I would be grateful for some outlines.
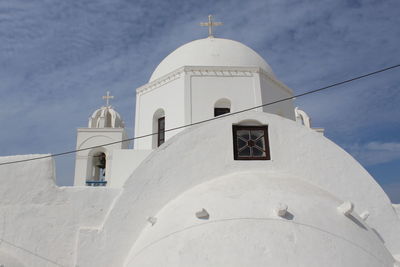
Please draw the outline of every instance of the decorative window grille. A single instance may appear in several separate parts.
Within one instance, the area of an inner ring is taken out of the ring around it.
[[[270,154],[268,134],[268,125],[260,126],[247,126],[233,125],[233,136],[234,158],[236,160],[270,160]]]

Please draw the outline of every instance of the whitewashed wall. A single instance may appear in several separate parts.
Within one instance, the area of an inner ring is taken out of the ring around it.
[[[382,266],[393,267],[392,257],[374,231],[355,214],[350,218],[338,212],[337,208],[342,202],[330,194],[299,179],[277,173],[273,176],[260,172],[245,172],[227,175],[196,186],[174,199],[153,216],[154,225],[148,223],[135,243],[125,266],[134,267],[178,266],[207,267],[227,266],[231,267],[254,266],[313,266],[352,267],[356,266],[371,267]],[[282,217],[277,215],[275,209],[282,203],[288,206],[287,215]],[[195,213],[205,209],[209,215],[209,219],[198,219]]]
[[[125,182],[134,171],[145,159],[152,151],[152,150],[115,149],[113,152],[113,159],[111,167],[113,171],[110,179],[110,183],[106,185],[113,188],[122,188]]]
[[[154,132],[153,119],[154,114],[161,108],[165,114],[165,125],[167,129],[182,126],[185,122],[185,103],[184,78],[182,75],[178,74],[173,78],[161,81],[161,85],[155,82],[137,89],[136,100],[135,127],[135,137],[137,137],[150,134]],[[134,148],[141,150],[152,149],[157,147],[154,143],[155,138],[151,136],[145,138],[135,139]],[[178,131],[166,133],[166,139],[177,133]]]
[[[239,111],[292,96],[292,91],[276,79],[258,67],[196,66],[184,66],[168,74],[137,89],[136,104],[135,136],[147,135],[156,132],[154,125],[154,114],[161,109],[165,114],[166,130],[213,118],[214,114],[214,104],[221,99],[230,99],[232,112]],[[291,100],[258,109],[256,111],[265,111],[289,118],[294,120],[294,107]],[[156,135],[135,140],[135,149],[149,149],[156,148]],[[165,133],[167,140],[183,129]]]
[[[74,186],[82,186],[86,185],[86,179],[91,177],[93,155],[97,152],[102,152],[106,154],[106,173],[105,178],[109,181],[112,174],[112,164],[113,158],[112,154],[114,149],[128,148],[128,142],[123,142],[105,146],[100,145],[121,141],[127,139],[127,136],[124,128],[78,128],[77,133],[77,142],[76,149],[78,150],[92,147],[96,148],[76,152]],[[102,147],[95,147],[100,146]]]
[[[78,264],[84,266],[93,263],[97,266],[122,266],[127,259],[131,249],[143,231],[149,225],[148,218],[157,215],[167,204],[195,186],[211,181],[225,175],[246,172],[262,172],[266,180],[275,177],[290,176],[318,188],[337,199],[337,203],[348,200],[355,204],[355,214],[360,214],[366,210],[371,213],[366,222],[370,228],[375,230],[390,252],[395,255],[400,253],[400,222],[386,194],[360,164],[339,147],[320,134],[293,121],[282,117],[260,112],[249,112],[238,116],[228,117],[202,125],[196,126],[173,137],[162,146],[154,151],[136,170],[126,182],[123,191],[102,226],[96,231],[82,233],[79,244]],[[271,161],[234,161],[232,151],[232,125],[244,120],[257,120],[263,124],[268,124],[271,148]],[[303,223],[300,212],[295,218],[292,223]],[[333,235],[337,234],[331,226],[322,229]],[[367,246],[376,244],[376,240],[359,246],[368,251]],[[98,247],[102,250],[91,250],[90,247]],[[159,220],[157,224],[163,225],[163,220]],[[318,226],[317,220],[313,226]],[[257,197],[253,201],[258,202]],[[284,197],[279,201],[285,201]]]
[[[1,199],[0,206],[0,264],[6,264],[2,260],[1,255],[7,255],[9,262],[13,258],[20,262],[22,266],[31,267],[75,266],[77,235],[78,231],[81,227],[96,228],[100,226],[110,207],[111,202],[120,191],[102,188],[82,187],[56,187],[55,182],[55,172],[53,158],[44,159],[9,165],[0,165],[0,191]],[[25,156],[0,157],[0,162],[5,162],[26,159],[45,155],[29,155]],[[5,265],[5,267],[12,267],[15,265]]]
[[[182,264],[197,260],[204,255],[202,249],[218,267],[224,265],[219,261],[219,249],[226,245],[231,253],[225,262],[229,264],[239,263],[258,255],[261,247],[270,253],[267,258],[257,258],[263,262],[283,264],[285,258],[294,263],[295,258],[289,258],[280,252],[298,248],[297,259],[308,266],[318,262],[324,266],[346,266],[355,261],[365,267],[378,262],[387,267],[394,262],[386,248],[398,258],[400,247],[400,221],[387,196],[368,173],[348,154],[324,137],[314,131],[282,117],[258,112],[250,112],[239,116],[228,117],[183,131],[150,154],[131,175],[122,189],[82,187],[57,187],[54,182],[54,162],[50,159],[0,166],[1,199],[0,214],[0,253],[6,261],[25,266],[145,266],[143,263],[159,264],[153,254],[160,253],[159,258],[175,266],[179,249],[184,248]],[[269,126],[272,159],[268,161],[234,161],[232,153],[232,125],[244,120],[256,120]],[[193,214],[201,208],[210,210],[210,217],[204,228],[194,228],[183,237],[172,234],[178,230],[197,225],[199,221]],[[355,203],[354,217],[358,223],[339,213],[336,208],[344,199]],[[274,215],[273,208],[277,202],[287,203],[293,219],[282,220]],[[24,159],[38,155],[0,158],[0,162]],[[366,210],[370,211],[370,216],[364,224],[357,215]],[[149,216],[157,218],[156,228],[150,228]],[[238,246],[247,242],[258,244],[256,248]],[[169,236],[164,241],[153,246],[148,243]],[[249,221],[234,222],[239,217],[254,218]],[[256,218],[265,219],[269,224],[258,224]],[[212,237],[222,234],[216,241],[209,243]],[[259,239],[264,235],[273,243]],[[345,261],[342,265],[338,265],[338,259]],[[188,242],[193,238],[199,241],[194,243]],[[292,240],[290,235],[278,234],[292,232]],[[346,257],[333,258],[340,254]],[[190,246],[178,248],[180,244]],[[249,232],[239,232],[246,228]],[[308,254],[302,248],[310,250]],[[323,254],[325,249],[331,252]],[[228,246],[232,242],[237,245]]]
[[[262,104],[272,103],[276,101],[288,98],[293,97],[293,91],[283,84],[267,75],[265,72],[261,72],[260,76],[261,94]],[[261,109],[265,112],[274,114],[289,118],[293,120],[295,119],[293,100],[287,100],[282,102],[281,102],[270,105],[265,106]]]

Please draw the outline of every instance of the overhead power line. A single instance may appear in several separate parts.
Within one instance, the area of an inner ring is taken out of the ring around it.
[[[326,90],[334,87],[348,83],[380,73],[393,69],[400,67],[400,64],[399,64],[388,67],[356,77],[332,84],[327,86],[312,90],[296,95],[267,103],[238,111],[229,113],[219,116],[197,122],[177,127],[166,129],[165,132],[168,132],[177,130],[208,122],[226,117],[231,116],[242,113],[259,108],[271,105],[301,97],[311,94]],[[130,141],[143,138],[150,137],[159,133],[151,133],[149,134],[143,135],[118,141],[107,143],[101,145],[84,148],[43,156],[26,159],[11,161],[0,163],[0,166],[30,161],[37,160],[65,155],[92,149]]]

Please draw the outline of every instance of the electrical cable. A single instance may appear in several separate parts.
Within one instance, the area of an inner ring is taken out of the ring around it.
[[[228,113],[215,117],[197,122],[189,124],[168,129],[164,132],[168,132],[177,130],[208,122],[226,117],[231,116],[245,112],[259,108],[271,105],[301,97],[311,94],[326,90],[334,87],[348,83],[383,72],[400,67],[400,64],[399,64],[388,67],[356,77],[332,84],[327,86],[312,90],[296,95],[267,103],[249,108],[234,112]],[[151,133],[144,135],[135,137],[122,140],[85,148],[68,151],[49,155],[26,159],[19,160],[0,163],[0,166],[30,161],[43,159],[52,157],[56,157],[69,154],[92,149],[111,145],[130,141],[134,140],[149,137],[159,133]]]

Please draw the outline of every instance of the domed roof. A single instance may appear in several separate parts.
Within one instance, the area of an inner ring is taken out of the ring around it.
[[[155,80],[183,66],[219,66],[242,67],[259,67],[268,73],[273,75],[273,72],[271,68],[265,60],[253,50],[247,46],[239,42],[227,39],[209,37],[204,39],[196,40],[188,43],[178,48],[166,57],[157,67],[150,78],[150,82]]]
[[[154,214],[153,221],[149,223],[133,246],[126,266],[162,266],[166,267],[179,266],[227,266],[231,267],[246,266],[325,266],[327,262],[333,266],[365,266],[393,265],[392,256],[373,230],[361,222],[357,214],[353,213],[350,219],[336,210],[342,201],[320,188],[299,179],[277,171],[270,174],[256,171],[252,172],[233,173],[219,177],[191,188],[166,204],[158,213]],[[366,251],[374,251],[373,255],[366,253]],[[351,241],[343,240],[347,236]],[[283,210],[283,215],[277,212]]]
[[[115,111],[112,106],[108,105],[109,106],[103,106],[99,109],[96,110],[89,119],[88,127],[91,128],[124,128],[124,122],[118,112]]]

